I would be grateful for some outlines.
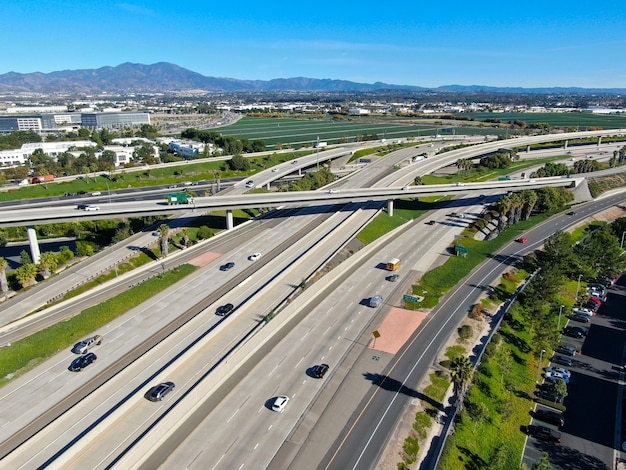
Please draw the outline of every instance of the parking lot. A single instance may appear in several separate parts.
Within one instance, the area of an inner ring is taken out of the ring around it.
[[[626,279],[620,278],[616,284],[607,290],[607,301],[600,306],[597,315],[593,316],[590,323],[569,321],[567,326],[589,329],[587,335],[577,339],[578,334],[563,335],[561,344],[575,347],[580,353],[572,357],[572,367],[564,367],[572,372],[567,389],[569,394],[565,397],[564,425],[560,427],[533,418],[531,424],[548,427],[561,433],[561,442],[557,443],[528,436],[523,460],[529,468],[546,452],[554,469],[614,469],[617,460],[626,457],[622,452],[617,451],[626,440],[623,430],[622,417],[623,386],[619,386],[624,377],[622,367],[626,360]]]

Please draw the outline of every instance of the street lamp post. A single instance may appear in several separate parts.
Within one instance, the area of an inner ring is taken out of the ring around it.
[[[319,171],[319,136],[317,137],[316,152],[316,161],[317,171]]]
[[[109,187],[108,182],[105,181],[105,184],[107,188],[108,197],[109,201],[110,204],[111,202],[111,195]]]
[[[538,384],[539,382],[540,377],[541,373],[541,369],[543,354],[545,353],[545,349],[542,349],[540,354],[540,358],[538,366],[538,370],[536,383]]]
[[[624,231],[621,238],[621,242],[620,246],[623,250],[624,240],[624,236],[626,235],[626,231]]]
[[[576,303],[578,303],[578,296],[580,287],[581,277],[582,279],[582,274],[579,274],[578,279],[576,295]]]
[[[560,332],[560,327],[562,311],[564,307],[564,305],[561,305],[560,308],[559,312],[558,325],[558,329]]]

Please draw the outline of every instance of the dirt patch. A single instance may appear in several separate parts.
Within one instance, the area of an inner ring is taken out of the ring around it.
[[[369,346],[372,349],[392,354],[396,354],[405,343],[420,325],[427,315],[423,312],[403,309],[393,307],[387,314],[377,329],[380,334],[379,338],[372,339]]]
[[[222,253],[211,252],[207,252],[189,261],[189,264],[199,267],[203,267],[207,265],[216,259],[222,256]]]

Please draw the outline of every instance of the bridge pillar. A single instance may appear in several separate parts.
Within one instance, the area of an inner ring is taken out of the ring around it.
[[[232,210],[227,210],[226,213],[226,222],[227,230],[229,230],[233,229],[234,225],[233,220],[233,214]]]
[[[271,188],[271,182],[267,182],[266,187],[267,190],[269,191]]]
[[[38,244],[37,236],[34,227],[27,227],[27,232],[31,253],[31,257],[34,264],[38,264],[40,260],[40,250]]]
[[[568,145],[569,141],[567,140],[565,140],[564,149],[567,149],[568,147]]]
[[[393,201],[391,198],[387,203],[387,211],[389,216],[393,216]]]
[[[527,153],[530,152],[530,147],[532,146],[528,145],[526,151]]]
[[[598,140],[598,144],[596,145],[600,146],[602,142],[602,136],[599,136]]]

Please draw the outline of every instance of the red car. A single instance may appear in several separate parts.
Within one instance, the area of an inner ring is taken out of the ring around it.
[[[599,307],[602,304],[602,300],[596,297],[590,297],[589,301],[596,303]]]
[[[525,243],[527,242],[527,238],[526,237],[522,237],[517,240],[517,241],[521,243]]]

